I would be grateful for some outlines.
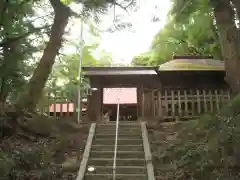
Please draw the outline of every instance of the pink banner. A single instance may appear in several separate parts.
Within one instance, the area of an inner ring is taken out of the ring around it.
[[[119,101],[119,104],[136,104],[137,102],[137,88],[104,88],[103,91],[103,104],[118,104]]]

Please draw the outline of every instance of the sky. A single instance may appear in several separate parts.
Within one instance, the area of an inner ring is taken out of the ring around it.
[[[115,31],[110,33],[106,31],[109,27],[113,27],[114,13],[113,9],[110,9],[108,13],[101,16],[101,23],[97,24],[97,29],[100,30],[100,37],[97,41],[101,44],[100,45],[99,49],[94,52],[95,57],[99,57],[101,52],[99,50],[103,50],[110,54],[111,54],[114,64],[122,64],[126,65],[130,64],[134,56],[140,55],[140,54],[148,51],[151,45],[151,43],[154,37],[164,26],[166,24],[168,12],[171,6],[171,0],[137,0],[137,4],[139,8],[135,11],[127,13],[122,8],[116,8],[115,15],[121,16],[121,21],[127,22],[132,24],[131,30],[127,30]],[[67,25],[70,29],[70,33],[68,38],[71,42],[71,39],[79,44],[80,36],[80,20],[78,19]],[[85,25],[84,28],[83,38],[86,44],[90,44],[96,42],[96,37],[94,38],[88,33],[88,29],[89,25]],[[156,22],[152,22],[151,20],[153,16],[158,17],[160,21]],[[77,12],[79,7],[80,6],[72,6],[71,8]],[[74,51],[74,48],[70,46],[68,49],[66,46],[67,51]]]
[[[154,37],[165,24],[167,19],[167,14],[169,10],[171,5],[169,0],[139,0],[138,3],[140,7],[138,11],[125,16],[125,20],[132,23],[132,28],[133,32],[127,31],[117,31],[113,33],[102,33],[101,38],[101,47],[112,54],[113,61],[118,63],[129,64],[134,56],[138,55],[147,51],[150,47],[152,41]],[[109,14],[104,18],[103,23],[107,24],[112,23],[113,17],[113,12],[109,12]],[[160,18],[160,21],[156,22],[152,22],[151,19],[154,15]],[[115,12],[120,14],[125,12],[119,10],[120,11]]]

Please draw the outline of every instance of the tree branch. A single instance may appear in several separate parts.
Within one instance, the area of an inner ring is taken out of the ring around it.
[[[128,5],[124,6],[116,1],[117,0],[106,0],[106,2],[112,4],[113,6],[117,6],[124,10],[129,14],[128,9],[130,6],[134,4],[135,0],[131,0],[131,1]]]
[[[4,39],[1,43],[0,41],[0,47],[2,47],[14,42],[27,37],[28,36],[35,33],[40,32],[40,31],[49,27],[51,27],[51,25],[46,25],[48,26],[38,27],[40,28],[35,28],[32,30],[16,37]]]

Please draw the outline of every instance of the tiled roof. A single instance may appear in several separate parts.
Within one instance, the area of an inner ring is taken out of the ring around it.
[[[219,60],[207,59],[176,59],[165,63],[159,66],[159,71],[166,71],[164,70],[173,71],[186,71],[191,70],[202,71],[206,70],[217,71],[224,71],[224,62]]]

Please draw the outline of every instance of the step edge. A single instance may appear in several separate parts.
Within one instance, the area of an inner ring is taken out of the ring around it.
[[[120,168],[123,169],[129,169],[127,168],[136,169],[146,169],[146,166],[116,166],[116,169]],[[113,166],[95,166],[93,167],[97,168],[112,169],[113,169]]]
[[[119,153],[143,153],[144,155],[144,152],[142,151],[116,151]],[[98,151],[95,150],[91,151],[91,153],[114,153],[114,151]]]
[[[139,161],[137,160],[141,161],[145,161],[145,159],[139,158],[116,158],[116,160],[126,161],[124,160],[128,161],[126,160],[130,160]],[[94,161],[98,160],[96,161],[106,160],[104,161],[114,160],[114,158],[91,158],[90,156],[89,160],[96,160]]]
[[[147,175],[143,174],[116,174],[116,176],[134,176],[147,177]],[[86,173],[85,176],[114,176],[111,174],[92,174]]]

